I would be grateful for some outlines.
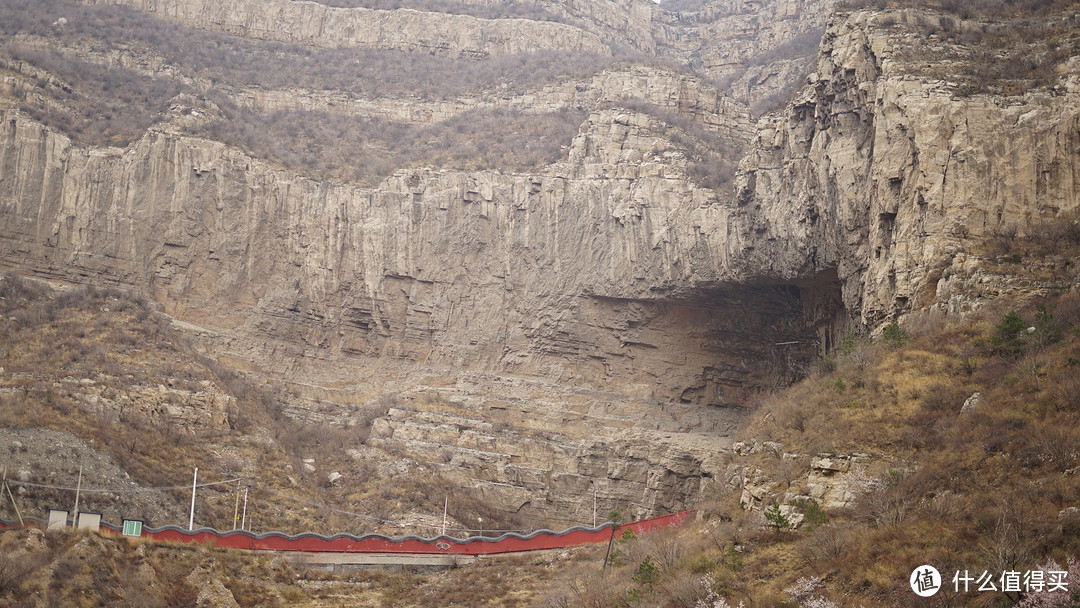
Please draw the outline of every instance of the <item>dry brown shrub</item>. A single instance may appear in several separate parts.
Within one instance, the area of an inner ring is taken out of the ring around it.
[[[1072,292],[1061,297],[1053,309],[1053,315],[1058,324],[1058,329],[1064,333],[1069,331],[1080,324],[1080,293]]]
[[[915,311],[908,315],[904,320],[903,327],[907,332],[911,338],[916,339],[928,336],[938,336],[946,326],[947,322],[947,315],[945,311],[939,308],[931,308]]]
[[[625,582],[617,580],[614,576],[601,576],[593,575],[571,582],[570,591],[575,606],[582,608],[609,608],[614,605],[625,595]]]
[[[669,603],[665,604],[674,608],[694,608],[702,605],[707,596],[708,591],[705,587],[700,576],[687,572],[678,575],[665,581],[661,587],[662,593]]]
[[[801,558],[814,569],[820,568],[841,556],[847,546],[851,532],[848,525],[827,524],[816,529],[799,543],[798,552]]]
[[[852,385],[857,388],[861,388],[867,385],[868,379],[873,367],[879,361],[882,349],[880,344],[861,340],[855,346],[850,353],[842,358],[840,362],[844,371],[849,371],[851,378]]]
[[[1071,373],[1063,377],[1056,378],[1053,391],[1058,409],[1065,412],[1075,412],[1080,411],[1080,378]]]
[[[1038,435],[1038,444],[1042,451],[1042,457],[1058,471],[1063,473],[1069,470],[1075,462],[1080,445],[1077,436],[1077,431],[1072,428],[1051,424],[1040,429]]]
[[[675,528],[666,528],[646,532],[623,546],[621,550],[629,563],[639,563],[647,557],[651,558],[664,572],[673,568],[684,550],[684,543]]]
[[[40,554],[31,554],[23,550],[13,550],[6,548],[0,554],[0,594],[16,589],[47,563],[47,556]]]

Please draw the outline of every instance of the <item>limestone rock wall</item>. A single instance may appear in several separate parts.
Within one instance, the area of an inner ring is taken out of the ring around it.
[[[831,0],[780,0],[773,2],[744,2],[737,0],[720,0],[707,3],[698,11],[662,12],[655,17],[658,41],[658,54],[677,58],[688,63],[717,81],[735,81],[730,91],[733,97],[754,106],[783,90],[802,84],[807,65],[813,62],[817,53],[817,33],[827,22],[836,3]],[[770,103],[777,104],[785,101],[781,96]]]
[[[697,11],[672,13],[648,0],[592,0],[568,2],[538,0],[537,5],[561,18],[562,23],[527,19],[483,19],[470,16],[408,9],[376,10],[361,8],[336,8],[319,3],[288,0],[245,0],[223,3],[206,0],[82,0],[89,4],[121,5],[165,17],[188,26],[242,37],[325,47],[379,48],[465,58],[484,58],[543,50],[568,50],[608,55],[626,49],[648,56],[663,56],[690,66],[717,81],[744,77],[744,85],[735,90],[736,98],[745,103],[757,102],[802,79],[807,61],[814,53],[813,41],[792,47],[801,37],[822,27],[832,10],[834,0],[775,0],[751,3],[722,0],[710,2]]]
[[[365,98],[333,91],[303,91],[256,88],[240,88],[230,91],[231,96],[242,105],[266,112],[289,110],[324,111],[351,117],[360,116],[376,117],[407,124],[432,124],[444,121],[470,110],[496,108],[527,114],[540,114],[567,108],[591,110],[638,104],[647,104],[699,123],[709,132],[724,141],[739,145],[746,142],[754,124],[749,109],[703,79],[669,69],[643,65],[632,65],[624,68],[607,70],[583,80],[571,80],[524,93],[508,94],[489,92],[473,96],[436,100],[384,96],[376,98]]]
[[[717,446],[726,445],[739,415],[731,410],[657,402],[649,398],[614,398],[609,394],[568,390],[565,386],[520,378],[488,378],[481,374],[459,374],[455,383],[401,393],[397,405],[376,421],[367,444],[429,465],[449,479],[480,489],[488,504],[501,505],[507,516],[517,516],[526,521],[550,521],[555,525],[590,522],[594,493],[601,517],[612,508],[629,509],[632,517],[689,508],[724,456]]]
[[[551,49],[610,54],[610,49],[596,35],[565,24],[518,19],[489,20],[470,16],[409,10],[376,10],[360,8],[337,8],[313,2],[297,2],[289,0],[236,0],[228,2],[209,0],[86,0],[90,4],[107,4],[122,5],[174,19],[188,25],[243,37],[326,47],[364,47],[428,53],[447,56],[484,57]]]
[[[274,169],[220,144],[155,129],[126,149],[84,149],[14,110],[3,113],[0,131],[0,267],[63,281],[132,286],[149,291],[182,326],[202,336],[216,355],[291,385],[302,395],[290,413],[330,423],[348,421],[365,400],[381,395],[406,395],[435,373],[480,373],[439,392],[452,411],[435,416],[420,406],[389,411],[374,426],[371,445],[434,465],[513,513],[540,521],[582,523],[582,495],[594,488],[608,505],[641,515],[688,506],[729,437],[740,409],[756,391],[789,381],[815,352],[816,328],[838,308],[829,282],[746,287],[735,284],[724,245],[728,211],[712,191],[696,187],[685,175],[686,160],[649,115],[616,108],[591,114],[567,153],[567,159],[534,174],[464,173],[432,169],[399,171],[374,190],[308,179]],[[513,407],[515,413],[496,428],[491,419]],[[524,384],[503,378],[532,378],[541,384]]]
[[[375,425],[372,442],[457,473],[503,504],[537,514],[569,510],[591,487],[640,514],[684,505],[700,480],[721,470],[712,455],[724,448],[737,411],[759,390],[789,382],[845,322],[870,326],[893,315],[954,297],[957,286],[940,278],[955,265],[975,277],[980,263],[963,249],[1009,223],[1027,231],[1033,220],[1077,209],[1080,167],[1076,63],[1066,66],[1059,88],[1009,98],[958,94],[954,85],[910,74],[898,53],[918,39],[903,19],[926,19],[926,14],[861,12],[839,18],[828,28],[813,77],[789,107],[750,126],[748,113],[699,80],[636,66],[519,100],[523,108],[562,103],[596,105],[561,161],[529,173],[400,170],[374,189],[305,178],[268,166],[220,143],[179,135],[163,123],[125,149],[81,148],[14,109],[0,114],[0,267],[66,281],[128,285],[148,290],[176,318],[214,341],[216,352],[298,387],[305,397],[329,397],[336,419],[348,418],[350,408],[382,393],[408,394],[423,374],[455,373],[452,387],[435,390],[450,412],[419,405],[395,408]],[[689,177],[686,152],[655,118],[622,106],[626,99],[644,100],[694,116],[720,137],[749,142],[733,196],[697,186]],[[124,2],[208,27],[254,35],[266,29],[252,1],[225,4]],[[528,39],[483,34],[489,23],[472,19],[448,41],[426,41],[435,52],[482,55],[529,47]],[[321,26],[314,3],[270,3],[279,11],[299,11],[287,35],[345,44],[347,17]],[[472,102],[463,100],[436,107],[387,102],[386,111],[441,116]],[[665,419],[671,407],[701,409],[694,428]],[[514,428],[496,428],[498,408],[514,411]],[[268,106],[290,102],[278,91],[250,101]],[[638,413],[611,417],[610,408],[631,408]],[[520,103],[494,96],[483,103]]]
[[[1053,218],[1080,206],[1076,175],[1080,174],[1079,81],[1073,61],[1055,89],[1006,98],[987,95],[961,95],[953,83],[911,76],[901,61],[903,49],[919,39],[922,21],[938,17],[910,11],[897,13],[860,12],[836,21],[827,32],[817,70],[808,86],[785,112],[762,118],[739,177],[729,247],[743,252],[736,264],[741,274],[765,275],[781,281],[814,274],[835,267],[843,284],[844,305],[863,323],[872,325],[891,316],[936,302],[938,280],[955,264],[970,264],[969,257],[957,254],[1003,227],[1013,225],[1022,234],[1040,218]]]
[[[607,0],[577,1],[541,0],[537,3],[557,14],[562,15],[576,25],[599,36],[610,44],[626,46],[648,54],[655,54],[658,44],[654,23],[662,13],[662,8],[649,0]]]
[[[282,342],[341,357],[394,358],[412,362],[539,375],[579,385],[620,386],[629,378],[653,387],[658,398],[735,405],[749,393],[790,374],[790,365],[815,350],[777,351],[771,344],[813,335],[814,312],[802,313],[811,287],[725,288],[734,278],[724,253],[726,209],[686,179],[682,156],[651,128],[649,116],[612,110],[594,114],[571,147],[568,160],[536,175],[407,171],[396,173],[376,190],[316,181],[274,170],[220,144],[154,131],[126,150],[84,150],[15,112],[4,115],[0,158],[0,225],[7,236],[0,251],[5,266],[60,279],[144,286],[178,319],[238,333],[237,345],[269,368],[278,364],[252,344]],[[776,365],[758,366],[762,356]]]

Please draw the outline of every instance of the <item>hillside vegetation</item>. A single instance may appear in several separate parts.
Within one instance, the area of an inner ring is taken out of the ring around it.
[[[922,33],[926,40],[925,44],[909,47],[898,55],[906,72],[925,77],[948,81],[960,95],[986,94],[1017,95],[1034,90],[1046,90],[1057,85],[1061,66],[1077,53],[1080,43],[1080,15],[1073,0],[981,0],[976,2],[949,0],[849,0],[841,5],[846,9],[891,9],[912,8],[927,11],[921,16],[888,16],[893,24]]]
[[[96,534],[10,530],[0,533],[0,606],[7,608],[37,606],[150,608],[193,608],[197,606],[336,608],[343,606],[409,607],[416,606],[500,606],[524,608],[543,598],[552,573],[567,568],[590,568],[599,564],[603,556],[602,547],[565,553],[556,561],[550,554],[502,558],[437,573],[360,571],[334,574],[293,565],[279,556],[266,553],[216,550],[205,546],[157,545],[121,537],[103,537]]]

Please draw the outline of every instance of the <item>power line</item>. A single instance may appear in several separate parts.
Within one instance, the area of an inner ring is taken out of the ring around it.
[[[220,481],[195,484],[196,488],[208,487],[239,482],[249,487],[255,488],[277,496],[295,501],[316,508],[371,521],[376,523],[399,527],[427,527],[438,528],[438,526],[426,526],[414,523],[389,520],[370,515],[353,512],[293,496],[258,484],[246,478],[241,477]],[[79,488],[22,481],[9,479],[8,483],[29,487],[67,491],[79,491],[83,493],[133,493],[170,491],[191,489],[191,485],[164,486],[158,487],[112,488]],[[526,533],[530,530],[499,530],[486,530],[486,532],[501,533],[511,532]],[[445,530],[455,532],[472,532],[471,528],[445,528]]]
[[[348,511],[296,497],[248,481],[249,486],[275,495],[284,498],[290,499],[313,507],[325,509],[339,513],[380,523],[400,525],[400,522],[395,522],[379,518],[372,516]]]
[[[388,520],[369,515],[352,512],[283,493],[248,481],[249,486],[278,496],[299,502],[312,507],[329,510],[341,514],[368,520],[378,523],[401,527],[417,527],[418,524],[399,521]],[[527,530],[485,530],[488,532],[497,532],[501,533],[510,532],[527,532]],[[447,530],[469,532],[473,529],[465,528],[446,528]],[[439,528],[438,526],[432,525],[423,527]]]
[[[148,487],[124,488],[115,489],[103,488],[82,488],[77,490],[83,493],[126,493],[149,492],[176,490],[186,490],[191,488],[191,485],[184,485],[180,486]],[[69,491],[77,491],[76,487],[69,487],[35,483],[9,479],[8,483],[31,487]],[[220,485],[241,481],[245,478],[233,478],[235,479],[197,484],[197,487],[206,487]]]

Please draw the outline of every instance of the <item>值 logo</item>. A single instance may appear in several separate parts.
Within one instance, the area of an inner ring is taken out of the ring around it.
[[[910,579],[910,584],[913,591],[921,597],[930,597],[937,593],[941,585],[941,577],[938,571],[934,567],[927,565],[921,565],[912,572]]]

